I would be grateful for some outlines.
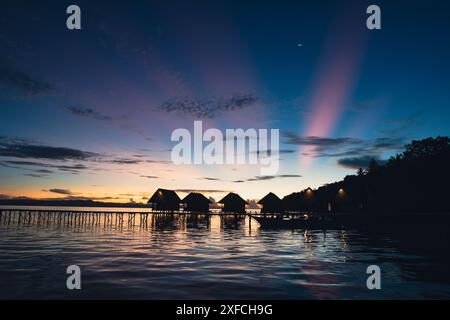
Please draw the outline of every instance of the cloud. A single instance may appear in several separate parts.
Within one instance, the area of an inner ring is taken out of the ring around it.
[[[40,162],[26,161],[17,161],[11,160],[9,161],[4,161],[0,162],[0,165],[4,167],[16,168],[17,169],[22,169],[23,166],[28,167],[28,166],[46,168],[56,169],[60,171],[70,172],[73,173],[77,173],[81,170],[85,170],[90,168],[82,164],[64,165],[52,164]],[[49,174],[52,171],[48,170],[47,170]],[[41,169],[37,171],[44,170],[46,169]]]
[[[173,150],[169,148],[165,149],[154,149],[142,148],[140,149],[139,150],[139,151],[151,153],[163,153],[170,152]],[[148,140],[150,141],[153,141],[153,139],[149,138],[147,138],[152,140]]]
[[[79,117],[83,117],[92,118],[98,120],[107,121],[105,120],[109,120],[113,119],[109,116],[104,115],[90,108],[85,108],[78,106],[70,106],[64,108],[71,113],[71,114]]]
[[[164,111],[170,113],[177,113],[186,115],[187,114],[199,118],[214,118],[223,112],[239,110],[255,105],[259,100],[259,98],[252,94],[236,94],[229,97],[194,98],[193,97],[177,98],[169,100],[156,108],[157,111]]]
[[[279,175],[276,177],[285,178],[290,178],[301,177],[301,175],[295,174],[282,174],[284,175]]]
[[[53,173],[53,171],[45,169],[38,169],[40,170],[36,170],[35,172],[47,174],[49,174]]]
[[[301,177],[301,175],[295,174],[282,174],[278,175],[275,175],[257,176],[247,179],[242,179],[231,181],[231,182],[235,183],[239,183],[257,181],[270,180],[280,178],[296,178]],[[225,181],[223,180],[218,178],[208,177],[207,177],[198,178],[201,180],[216,181]]]
[[[4,200],[5,199],[10,199],[11,197],[11,196],[3,194],[0,194],[0,199]]]
[[[142,197],[147,195],[149,193],[145,192],[140,192],[138,193],[126,193],[118,194],[118,196],[125,197]]]
[[[220,180],[219,178],[207,177],[204,177],[200,178],[201,180],[216,181],[220,181]]]
[[[82,200],[95,201],[114,200],[121,199],[118,197],[113,197],[109,196],[101,197],[93,197],[75,196],[67,196],[63,198],[60,198],[60,200]],[[53,198],[49,200],[56,200]]]
[[[160,177],[155,176],[147,175],[149,176],[145,175],[141,175],[141,177],[151,179],[157,179]]]
[[[237,183],[241,183],[246,181],[248,182],[259,181],[270,180],[280,178],[297,178],[301,177],[301,175],[295,174],[284,174],[280,175],[275,175],[257,176],[253,177],[246,180],[236,180],[232,182]]]
[[[40,159],[61,160],[85,160],[98,156],[98,154],[70,148],[60,147],[54,147],[50,146],[33,144],[24,139],[9,138],[0,136],[0,156],[7,157]]]
[[[72,148],[58,147],[43,145],[27,139],[1,136],[0,137],[0,166],[10,168],[31,171],[24,175],[35,178],[45,178],[55,170],[77,174],[84,170],[88,170],[92,168],[91,164],[101,163],[107,163],[119,165],[136,165],[146,163],[170,164],[172,162],[165,160],[146,159],[133,156],[129,158],[90,152]],[[29,167],[36,167],[34,170]],[[7,159],[1,159],[3,157]],[[145,177],[150,178],[150,176]]]
[[[48,83],[44,81],[39,80],[28,74],[22,71],[15,68],[12,62],[5,59],[0,59],[0,87],[5,87],[14,89],[27,96],[32,96],[42,94],[46,94],[50,93],[54,90],[53,86]]]
[[[144,163],[153,163],[166,164],[171,163],[171,161],[163,160],[152,160],[154,159],[147,160],[143,160],[135,158],[116,158],[118,159],[107,160],[99,159],[95,160],[99,162],[108,163],[122,165],[132,165]]]
[[[373,142],[372,147],[376,149],[389,149],[396,150],[402,148],[403,148],[405,143],[403,139],[399,138],[376,138]]]
[[[117,159],[105,161],[114,164],[138,164],[142,162],[144,162],[143,161],[135,159],[125,159],[121,158],[123,159]]]
[[[253,178],[247,179],[247,181],[258,181],[267,180],[271,180],[277,177],[275,176],[256,176]]]
[[[11,161],[1,162],[0,160],[0,166],[8,168],[18,169],[25,170],[29,171],[31,173],[25,173],[24,176],[26,176],[36,178],[47,178],[48,174],[52,174],[54,172],[53,171],[45,169],[41,169],[35,170],[36,169],[27,168],[27,166],[40,166],[41,164],[39,163],[32,162],[16,161]],[[48,165],[46,164],[42,164],[43,165]]]
[[[280,134],[286,139],[285,143],[295,145],[303,145],[321,147],[333,147],[346,146],[354,144],[358,144],[363,141],[359,139],[344,137],[345,138],[329,138],[313,136],[302,137],[293,132],[285,131]]]
[[[250,153],[264,156],[271,156],[272,152],[272,150],[270,149],[266,150],[261,150],[253,151]],[[277,151],[279,152],[277,153],[282,154],[291,154],[296,152],[296,150],[290,149],[281,149]]]
[[[362,156],[358,157],[351,157],[339,159],[337,162],[339,165],[345,168],[352,169],[367,168],[372,160],[376,160],[379,164],[383,164],[387,161],[386,160],[382,160],[377,157],[367,156]]]
[[[34,178],[46,178],[49,176],[44,174],[26,173],[28,174],[24,174],[24,176],[26,176]]]
[[[49,192],[58,194],[67,195],[73,195],[73,194],[70,190],[66,189],[53,188],[48,190],[44,190],[42,191]]]
[[[227,190],[209,189],[177,189],[175,190],[176,192],[187,193],[195,192],[198,193],[220,193],[231,192]]]
[[[315,149],[310,153],[302,153],[305,155],[316,157],[351,157],[364,156],[379,157],[381,153],[388,151],[398,151],[402,150],[405,144],[405,139],[398,137],[381,137],[367,140],[348,137],[334,138],[329,138],[312,136],[302,137],[293,132],[282,132],[282,136],[286,139],[285,143],[303,146],[311,146]]]
[[[166,164],[170,164],[173,162],[166,160],[145,160],[144,162],[149,163],[153,163]]]
[[[121,198],[117,197],[113,197],[109,196],[101,197],[90,197],[78,196],[66,195],[68,196],[54,198],[56,197],[46,198],[34,198],[23,196],[14,197],[10,196],[6,196],[9,197],[4,199],[19,200],[25,200],[23,199],[30,200],[40,200],[59,201],[74,200],[95,201],[113,200],[117,200]],[[45,191],[49,191],[47,190],[42,190]]]

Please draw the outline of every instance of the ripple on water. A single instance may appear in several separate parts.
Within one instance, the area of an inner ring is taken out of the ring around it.
[[[267,298],[311,299],[346,298],[450,298],[449,262],[447,254],[450,245],[441,243],[442,250],[423,250],[427,245],[422,245],[419,250],[413,244],[423,238],[412,235],[406,239],[395,236],[357,230],[314,231],[308,230],[260,230],[253,222],[250,230],[248,220],[242,220],[235,224],[222,224],[220,216],[214,216],[198,227],[183,225],[182,219],[169,221],[170,225],[162,223],[145,228],[125,224],[121,227],[88,226],[71,228],[52,225],[0,225],[0,298],[73,298],[74,293],[79,298],[152,298],[156,299]],[[77,264],[82,268],[82,292],[72,293],[65,288],[66,269],[69,264]],[[370,291],[365,287],[366,269],[369,264],[378,264],[381,268],[383,289],[379,292]]]

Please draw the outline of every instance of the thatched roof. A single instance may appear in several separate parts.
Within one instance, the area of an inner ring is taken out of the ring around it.
[[[207,201],[208,203],[212,203],[212,201],[207,198],[202,194],[193,192],[191,192],[181,201],[182,203],[195,202],[200,202]]]
[[[264,205],[264,203],[273,203],[280,202],[281,200],[278,196],[271,192],[267,194],[267,195],[257,202],[257,204],[261,204]]]
[[[148,201],[148,203],[178,203],[181,201],[178,195],[172,190],[163,189],[159,188],[152,196]]]
[[[222,199],[217,203],[241,203],[248,204],[246,201],[237,194],[235,193],[231,193],[231,192]]]

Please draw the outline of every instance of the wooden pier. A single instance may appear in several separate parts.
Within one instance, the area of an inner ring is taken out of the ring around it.
[[[70,207],[56,210],[33,209],[29,208],[24,209],[14,208],[0,208],[0,225],[7,225],[18,224],[29,225],[34,224],[38,225],[75,227],[80,226],[122,226],[125,224],[129,226],[147,226],[151,220],[158,222],[161,221],[166,221],[176,216],[181,217],[193,217],[193,219],[203,217],[218,216],[240,218],[244,218],[251,215],[246,213],[238,213],[206,212],[208,213],[181,211],[117,211],[97,210],[72,210]]]
[[[249,218],[248,225],[250,229],[254,226],[262,225],[258,217],[268,218],[271,221],[277,221],[289,219],[293,219],[297,220],[306,214],[305,212],[291,213],[260,213],[255,211],[243,213],[221,212],[212,211],[208,212],[172,211],[133,211],[125,209],[118,211],[112,211],[109,207],[102,211],[97,208],[93,208],[96,210],[76,210],[69,207],[57,209],[7,208],[0,208],[0,225],[29,225],[65,227],[116,227],[120,228],[124,226],[132,227],[138,226],[146,230],[148,227],[157,228],[176,225],[181,226],[189,226],[204,223],[209,224],[211,216],[220,216],[222,225],[232,226],[245,218]],[[322,214],[314,214],[308,213],[310,217],[320,216]]]
[[[0,223],[5,224],[18,223],[29,224],[33,223],[40,224],[50,224],[71,226],[82,225],[94,225],[98,224],[102,221],[106,224],[120,223],[124,221],[124,214],[129,216],[128,222],[134,222],[136,213],[132,212],[118,212],[96,211],[84,211],[62,210],[45,210],[23,209],[0,209]]]

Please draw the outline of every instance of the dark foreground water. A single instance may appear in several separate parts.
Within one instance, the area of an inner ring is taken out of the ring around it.
[[[30,221],[8,221],[2,217],[0,225],[0,298],[7,299],[35,298],[42,299],[54,298],[205,299],[229,298],[238,299],[260,298],[267,299],[377,299],[400,298],[437,299],[450,298],[450,246],[447,227],[434,229],[427,227],[408,229],[403,226],[388,230],[260,230],[257,223],[246,218],[223,217],[149,216],[147,223],[141,223],[138,218],[129,223],[127,214],[123,222],[103,218],[98,221],[62,221],[35,217]],[[66,286],[66,267],[74,264],[80,266],[82,289],[69,291]],[[381,268],[381,290],[368,290],[366,286],[366,268],[374,263]]]

